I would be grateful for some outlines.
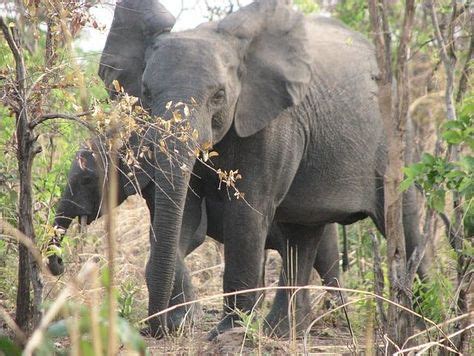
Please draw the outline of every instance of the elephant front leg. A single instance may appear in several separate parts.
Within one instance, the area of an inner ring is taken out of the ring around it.
[[[171,332],[180,330],[186,325],[192,325],[201,313],[201,307],[199,303],[185,304],[196,299],[189,271],[185,263],[184,258],[198,247],[204,242],[207,228],[207,215],[205,209],[205,202],[194,194],[190,194],[187,198],[185,208],[181,233],[179,250],[176,263],[174,281],[172,295],[169,302],[169,306],[179,306],[167,313],[167,324],[168,328]]]
[[[176,272],[172,295],[169,303],[169,307],[178,306],[177,308],[170,311],[167,315],[167,326],[171,332],[175,331],[182,330],[185,325],[192,325],[197,317],[198,317],[201,311],[200,305],[198,303],[188,304],[184,304],[197,299],[193,289],[189,272],[185,264],[184,259],[181,255],[179,255],[176,264]]]
[[[188,197],[186,202],[177,257],[175,267],[175,274],[172,292],[168,307],[178,306],[166,314],[166,324],[169,332],[174,332],[180,330],[186,325],[192,325],[201,312],[201,308],[199,303],[180,305],[196,299],[189,271],[185,263],[184,258],[204,242],[207,228],[207,218],[205,209],[202,209],[204,202],[199,198],[193,195]],[[150,232],[150,244],[152,247],[155,242],[153,229],[151,227]],[[146,268],[147,277],[152,271],[154,267],[148,262]],[[160,337],[163,335],[163,330],[160,329],[153,337]],[[151,207],[152,212],[153,199],[149,199]]]
[[[258,302],[258,296],[262,294],[254,291],[243,292],[241,291],[249,290],[260,287],[263,273],[264,247],[268,229],[267,219],[263,216],[258,214],[233,214],[231,218],[225,218],[223,226],[224,240],[225,268],[223,281],[224,293],[236,293],[235,295],[231,295],[224,298],[224,316],[216,328],[211,331],[208,339],[212,339],[219,334],[238,325],[237,323],[240,319],[239,314],[244,313],[250,313],[255,307]]]
[[[283,269],[280,276],[279,286],[305,286],[309,284],[312,269],[315,259],[320,239],[324,231],[324,226],[320,227],[312,227],[288,224],[279,224],[281,231],[284,235],[287,242],[282,256],[283,262]],[[311,321],[311,306],[309,293],[309,289],[303,289],[294,288],[290,289],[279,289],[275,295],[275,299],[270,312],[266,318],[268,334],[284,337],[290,336],[290,332],[294,331],[297,335],[304,331]]]
[[[200,305],[196,303],[181,305],[182,304],[196,299],[191,280],[190,275],[181,253],[178,253],[175,269],[175,276],[172,294],[169,303],[169,307],[179,306],[171,310],[165,315],[166,320],[167,332],[175,332],[181,329],[186,325],[191,325],[194,321],[196,317],[200,312]],[[161,328],[149,336],[160,338],[164,335],[164,331]],[[148,275],[152,267],[149,260],[146,267],[146,275]],[[146,328],[143,332],[148,335],[152,331]]]

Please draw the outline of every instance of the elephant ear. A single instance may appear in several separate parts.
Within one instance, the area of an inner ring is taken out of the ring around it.
[[[254,134],[266,126],[286,109],[299,104],[304,99],[312,79],[311,60],[310,56],[306,50],[307,40],[303,14],[292,10],[290,1],[266,0],[260,0],[228,16],[219,23],[218,30],[234,36],[242,40],[245,44],[241,68],[241,92],[235,110],[235,127],[239,136],[246,137]]]
[[[155,0],[123,0],[117,1],[112,24],[100,61],[99,74],[109,91],[112,98],[116,93],[112,81],[117,80],[127,93],[137,97],[141,97],[141,79],[145,65],[145,55],[147,47],[152,44],[155,37],[164,32],[169,32],[175,24],[175,17],[167,11],[165,7]]]

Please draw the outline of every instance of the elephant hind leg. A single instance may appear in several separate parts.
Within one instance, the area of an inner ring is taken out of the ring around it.
[[[339,262],[340,260],[338,244],[338,239],[337,224],[331,224],[326,226],[325,230],[319,241],[316,256],[314,263],[314,267],[320,276],[323,286],[334,287],[340,287],[340,267]],[[328,298],[326,298],[324,306],[327,310],[337,305],[341,305],[345,299],[342,292],[335,290],[328,290]]]
[[[312,269],[316,256],[318,245],[325,228],[324,226],[315,227],[287,224],[279,224],[280,228],[286,239],[286,246],[282,252],[283,268],[280,277],[279,286],[305,286],[309,284]],[[303,331],[311,321],[311,305],[308,289],[302,289],[300,290],[296,289],[279,289],[276,294],[272,308],[266,319],[267,323],[268,332],[279,337],[290,336],[290,331],[294,331],[298,334]]]
[[[314,267],[321,278],[323,286],[337,287],[340,278],[339,255],[338,243],[337,224],[331,224],[326,226],[324,233],[321,237],[317,247],[317,251],[314,263]]]
[[[419,206],[416,195],[416,191],[414,187],[412,187],[403,194],[403,221],[405,237],[407,260],[416,249],[423,248],[423,237],[420,231],[420,225]],[[418,268],[417,273],[421,280],[425,280],[428,279],[429,263],[429,257],[425,254]]]

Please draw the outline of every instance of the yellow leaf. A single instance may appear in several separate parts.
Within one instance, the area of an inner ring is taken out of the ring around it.
[[[212,143],[209,141],[205,142],[202,146],[202,150],[208,150],[212,148]]]
[[[114,87],[115,91],[120,92],[121,90],[121,88],[119,82],[117,80],[113,80],[112,84]]]
[[[190,112],[188,107],[189,106],[185,105],[183,110],[184,112],[185,117],[189,117],[190,116]]]

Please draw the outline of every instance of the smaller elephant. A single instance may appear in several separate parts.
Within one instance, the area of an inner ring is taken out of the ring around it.
[[[103,157],[104,151],[100,153],[87,148],[83,148],[77,152],[68,174],[67,185],[57,206],[54,222],[55,230],[61,232],[60,236],[53,238],[49,244],[60,245],[62,237],[69,227],[72,220],[78,217],[85,223],[89,224],[102,215],[102,191],[101,166],[98,162],[97,157]],[[198,200],[193,194],[189,194],[187,203],[176,265],[176,272],[173,292],[170,301],[170,306],[178,304],[195,299],[189,273],[183,259],[204,242],[206,234],[217,241],[223,243],[220,211],[218,206],[214,206],[209,202]],[[321,276],[324,286],[335,286],[339,277],[339,260],[337,228],[334,223],[326,227],[325,232],[319,240],[318,252],[314,261],[309,261]],[[154,184],[148,181],[146,185],[140,186],[147,169],[151,169],[144,158],[139,160],[142,169],[134,171],[136,180],[132,185],[129,175],[130,168],[122,158],[118,160],[119,183],[117,194],[119,205],[130,195],[138,193],[145,199],[151,215],[154,213]],[[268,236],[266,248],[277,250],[284,259],[290,257],[289,246],[278,225],[274,224]],[[179,328],[187,316],[194,313],[195,308],[187,306],[177,308],[167,314],[167,325],[171,330]],[[48,257],[48,265],[54,276],[64,273],[64,262],[60,256],[53,254]],[[132,134],[129,144],[136,152],[140,139],[137,134]],[[286,285],[290,276],[281,273],[279,285]],[[281,302],[282,308],[273,308],[280,309],[284,313],[286,302],[277,300],[276,303]],[[306,310],[310,311],[310,301],[305,299]],[[196,221],[196,215],[199,220],[197,224],[186,224],[187,221]],[[97,148],[99,140],[95,140],[92,146]],[[153,238],[153,232],[150,228],[150,238]],[[196,204],[202,205],[196,210]],[[278,330],[274,330],[276,334],[281,334]]]

